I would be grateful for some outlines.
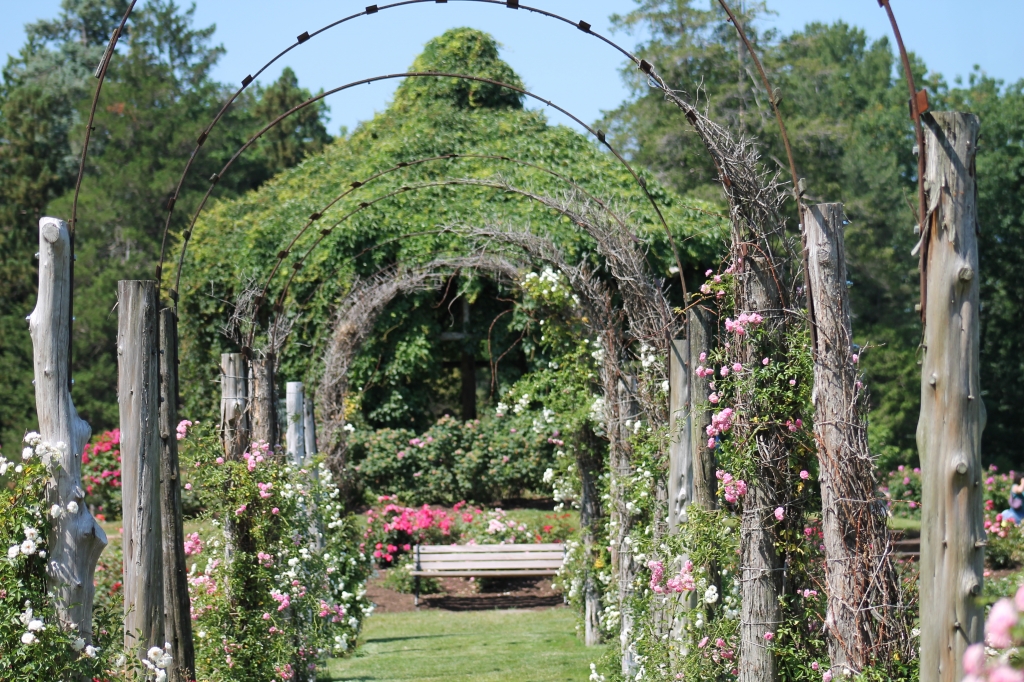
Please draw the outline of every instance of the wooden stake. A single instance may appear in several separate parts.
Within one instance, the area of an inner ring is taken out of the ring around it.
[[[828,606],[825,621],[833,676],[841,677],[848,668],[858,673],[874,660],[891,661],[897,652],[905,656],[910,652],[903,643],[909,641],[908,622],[900,607],[898,579],[892,559],[892,549],[885,515],[880,512],[872,471],[873,461],[868,449],[865,398],[856,365],[858,359],[854,353],[843,234],[844,216],[843,205],[834,203],[807,207],[802,218],[807,242],[810,289],[813,293],[817,327],[814,369],[815,438],[818,444]]]
[[[924,117],[927,203],[928,213],[922,222],[926,294],[921,393],[921,413],[917,433],[922,472],[922,524],[920,577],[921,633],[920,682],[952,682],[961,678],[963,653],[967,646],[983,640],[984,612],[976,600],[982,590],[985,533],[983,521],[982,475],[980,440],[986,417],[981,395],[979,367],[979,304],[977,191],[974,165],[980,121],[972,114],[945,112]]]
[[[118,398],[120,410],[124,568],[124,643],[126,650],[144,653],[149,647],[164,645],[163,558],[161,536],[160,458],[161,448],[159,429],[159,353],[156,282],[152,281],[123,280],[118,283]]]
[[[220,421],[221,435],[226,457],[238,460],[250,444],[248,418],[248,373],[244,356],[239,353],[221,354],[221,402]]]
[[[618,551],[617,573],[619,610],[621,615],[620,630],[621,672],[625,675],[632,677],[639,667],[634,642],[634,617],[631,604],[637,567],[634,561],[632,548],[627,541],[632,524],[632,515],[625,507],[625,481],[632,473],[632,466],[629,460],[630,448],[628,444],[633,424],[639,414],[639,407],[636,402],[637,380],[635,376],[620,377],[617,386],[617,398],[620,423],[616,425],[620,433],[618,461],[613,463],[613,486],[617,486],[619,490],[616,501],[620,506],[614,541]]]
[[[695,368],[706,362],[706,355],[710,351],[710,343],[713,333],[712,314],[707,310],[698,306],[690,309],[687,314],[687,319],[689,350],[689,361],[688,365],[690,388],[690,419],[689,434],[693,459],[693,485],[692,502],[703,510],[711,510],[717,508],[717,492],[716,462],[713,451],[707,447],[706,427],[711,423],[711,410],[706,407],[711,393],[707,379],[695,379]],[[705,353],[704,361],[700,356]]]
[[[187,582],[176,427],[178,422],[178,372],[176,316],[173,309],[167,308],[159,312],[160,374],[161,505],[164,577],[164,629],[167,641],[171,643],[173,666],[168,672],[168,682],[187,682],[195,678],[195,657],[191,623],[191,608]]]
[[[70,396],[68,370],[70,283],[70,239],[67,224],[57,218],[45,217],[39,220],[39,286],[37,304],[28,319],[33,348],[35,395],[40,434],[43,441],[52,445],[63,444],[48,467],[51,474],[46,490],[46,508],[57,505],[63,512],[54,519],[47,540],[47,587],[54,594],[58,620],[63,626],[77,630],[87,642],[91,642],[95,566],[107,542],[105,534],[84,503],[84,492],[81,479],[81,454],[91,434],[90,426],[79,418]],[[78,510],[70,514],[67,508],[73,501]]]
[[[287,429],[286,446],[288,455],[296,466],[301,466],[305,460],[305,441],[303,408],[304,402],[304,386],[302,382],[287,382],[286,387],[286,409]]]

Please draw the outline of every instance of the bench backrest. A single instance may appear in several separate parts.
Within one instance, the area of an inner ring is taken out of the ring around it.
[[[557,543],[543,544],[463,545],[420,545],[416,547],[415,561],[417,570],[424,572],[469,573],[484,575],[491,571],[504,573],[517,572],[538,574],[542,572],[554,574],[563,564],[565,545]]]

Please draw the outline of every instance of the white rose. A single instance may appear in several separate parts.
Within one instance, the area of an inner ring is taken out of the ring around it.
[[[44,625],[42,621],[38,619],[33,619],[28,623],[27,628],[30,632],[35,632],[39,631],[43,629]]]
[[[34,454],[33,448],[27,447],[22,450],[22,459],[25,461],[29,460]]]
[[[46,556],[46,554],[45,550],[41,550],[37,553],[40,558],[45,558]]]
[[[51,517],[55,518],[59,518],[62,513],[62,509],[59,505],[55,504],[51,506],[49,513],[50,513]]]
[[[170,667],[173,663],[173,657],[169,654],[164,654],[156,664],[158,669],[166,669]]]
[[[35,643],[38,641],[35,635],[30,632],[25,632],[21,637],[21,642],[26,645],[30,645]]]
[[[95,658],[97,654],[100,649],[91,645],[85,647],[84,653],[87,657],[91,658]]]
[[[68,513],[73,514],[77,514],[79,510],[79,506],[77,502],[73,501],[69,501],[66,507]]]
[[[27,539],[20,545],[20,550],[23,554],[28,555],[35,553],[37,551],[36,544],[31,540]]]
[[[35,528],[31,527],[24,527],[25,538],[35,541],[38,537],[38,532]]]
[[[71,645],[74,651],[78,652],[82,651],[85,646],[85,641],[81,638],[77,638]]]
[[[12,560],[18,556],[20,552],[20,546],[16,544],[9,547],[7,552],[8,558]]]
[[[33,447],[39,444],[42,440],[41,435],[37,432],[32,431],[27,434],[24,438],[24,442]]]
[[[154,646],[149,649],[147,653],[147,658],[152,661],[157,661],[163,654],[163,650],[159,647]]]

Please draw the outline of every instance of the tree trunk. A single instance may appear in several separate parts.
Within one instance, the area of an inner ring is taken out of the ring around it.
[[[253,385],[250,387],[252,391],[252,441],[264,441],[272,447],[279,444],[279,433],[277,419],[276,393],[274,387],[274,376],[275,354],[270,349],[262,353],[257,353],[252,362]]]
[[[690,388],[690,426],[691,450],[693,458],[693,485],[692,502],[701,509],[710,510],[717,508],[717,484],[715,458],[712,450],[707,447],[706,427],[711,423],[711,411],[706,406],[711,392],[707,380],[695,380],[694,369],[706,361],[699,357],[709,352],[713,333],[711,320],[713,315],[707,310],[696,305],[687,312],[689,351],[690,356],[688,365]]]
[[[286,444],[287,452],[292,462],[297,466],[302,466],[305,460],[305,443],[303,407],[304,403],[304,386],[302,382],[286,382],[286,415],[287,429]]]
[[[897,651],[905,657],[909,638],[907,620],[900,609],[901,601],[887,523],[887,513],[876,496],[872,457],[868,451],[865,396],[856,369],[857,360],[852,348],[852,333],[843,232],[844,216],[842,204],[823,204],[805,209],[803,217],[808,252],[809,276],[817,327],[814,369],[815,438],[818,444],[828,606],[825,623],[833,676],[840,677],[849,669],[858,673],[875,660],[885,665]]]
[[[638,665],[636,652],[633,640],[634,618],[630,604],[636,572],[629,535],[632,525],[632,513],[625,505],[624,483],[632,474],[632,466],[629,460],[630,449],[628,445],[632,424],[640,410],[634,398],[637,388],[636,376],[626,376],[619,379],[617,395],[619,423],[614,426],[619,430],[619,446],[612,473],[613,483],[619,490],[615,497],[619,507],[619,522],[615,527],[614,543],[617,548],[618,560],[617,564],[618,604],[621,618],[620,631],[621,669],[624,675],[635,676]]]
[[[671,438],[669,449],[668,510],[669,532],[676,533],[678,526],[686,521],[686,508],[694,499],[694,472],[693,441],[690,433],[692,428],[691,397],[692,369],[690,365],[690,344],[688,340],[672,340],[669,350],[669,431]]]
[[[105,534],[84,503],[84,492],[81,479],[81,454],[91,434],[90,426],[78,417],[69,392],[68,355],[70,331],[70,238],[66,222],[45,216],[39,220],[39,286],[37,304],[28,319],[33,348],[35,395],[40,434],[44,443],[64,445],[48,467],[51,475],[46,488],[46,507],[57,505],[63,512],[53,520],[46,547],[48,554],[46,569],[48,590],[54,595],[59,624],[77,631],[87,642],[91,642],[95,566],[107,542]],[[78,508],[73,514],[67,510],[73,501]]]
[[[160,476],[161,443],[159,425],[160,402],[158,325],[156,283],[152,281],[121,280],[118,289],[118,394],[120,410],[124,569],[125,649],[144,653],[151,646],[164,647],[164,608]]]
[[[160,313],[160,372],[161,506],[164,579],[163,597],[165,610],[164,627],[166,641],[170,642],[173,667],[168,670],[168,682],[187,682],[195,678],[195,657],[191,623],[191,606],[188,590],[183,531],[180,480],[176,427],[178,419],[177,405],[179,400],[176,316],[172,309],[162,309]]]
[[[250,444],[248,417],[248,374],[244,356],[239,353],[221,354],[221,401],[220,420],[221,436],[226,458],[239,460]]]
[[[920,417],[917,438],[923,475],[920,602],[921,606],[921,682],[960,680],[965,647],[983,640],[983,610],[974,600],[982,591],[984,541],[980,440],[986,417],[979,382],[979,285],[975,164],[979,119],[974,115],[950,112],[925,117],[926,186],[928,213],[922,222],[922,261],[926,288]]]

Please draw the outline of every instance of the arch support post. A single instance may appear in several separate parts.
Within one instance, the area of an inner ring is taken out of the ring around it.
[[[164,580],[163,588],[165,612],[164,619],[165,640],[171,643],[172,668],[168,670],[168,682],[187,682],[195,678],[195,656],[191,622],[191,604],[188,591],[186,562],[185,558],[180,475],[177,441],[178,404],[179,400],[176,314],[173,309],[165,308],[159,314],[160,425],[161,457],[160,477]]]
[[[248,374],[245,357],[240,353],[221,354],[221,398],[220,421],[221,436],[226,458],[239,459],[249,445],[250,436],[248,402]]]
[[[979,357],[979,303],[977,194],[975,160],[980,122],[976,116],[957,112],[944,112],[922,117],[925,128],[925,183],[927,212],[922,221],[921,254],[924,331],[920,415],[917,436],[922,472],[922,520],[920,588],[921,644],[921,682],[953,682],[961,678],[963,653],[970,644],[983,641],[984,613],[976,600],[982,590],[985,533],[983,522],[981,435],[986,419],[980,386]]]
[[[164,601],[160,475],[161,467],[159,356],[158,300],[155,281],[123,280],[118,282],[118,395],[121,433],[124,570],[124,644],[127,651],[141,652],[144,658],[146,649],[164,644]]]
[[[69,309],[71,302],[70,271],[71,262],[70,239],[67,223],[56,218],[44,217],[39,220],[39,285],[37,303],[28,320],[33,349],[35,395],[40,437],[56,450],[47,463],[51,476],[46,488],[46,507],[57,505],[63,512],[53,520],[47,543],[48,558],[46,570],[48,588],[55,596],[57,615],[62,625],[77,630],[86,642],[91,642],[95,566],[107,542],[105,534],[84,503],[84,492],[81,479],[81,461],[83,450],[91,434],[90,426],[79,417],[71,399],[68,354],[70,335]]]
[[[306,458],[306,445],[304,403],[304,384],[300,382],[286,382],[286,413],[287,425],[286,446],[289,457],[296,466],[302,466]]]
[[[272,447],[278,444],[280,439],[278,422],[275,383],[275,364],[276,358],[274,352],[269,349],[261,353],[256,353],[251,362],[252,392],[252,441],[264,441]]]
[[[844,231],[845,218],[842,204],[830,203],[805,208],[802,218],[807,244],[810,288],[815,314],[814,382],[815,436],[818,445],[819,481],[822,499],[822,521],[828,603],[825,621],[832,675],[839,677],[848,669],[859,672],[875,660],[885,665],[897,651],[904,657],[910,654],[908,622],[902,608],[886,516],[874,488],[873,461],[868,448],[865,395],[856,365],[859,359],[852,344],[852,327],[845,258]]]

